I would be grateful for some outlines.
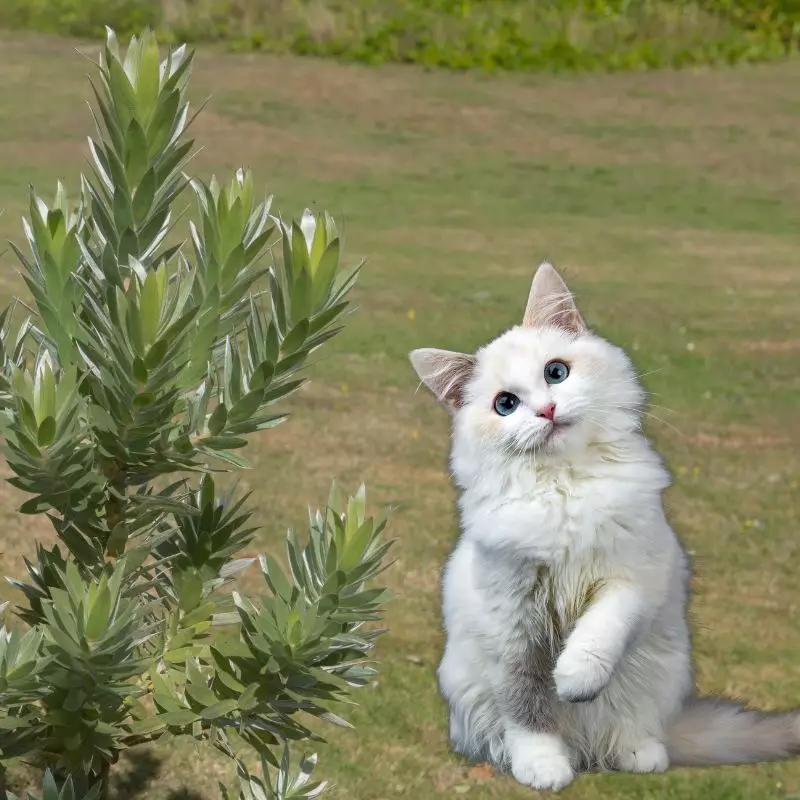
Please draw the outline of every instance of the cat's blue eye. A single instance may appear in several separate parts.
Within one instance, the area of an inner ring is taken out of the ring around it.
[[[568,376],[570,372],[568,365],[562,361],[550,361],[545,367],[544,374],[545,379],[548,384],[555,384],[563,382]]]
[[[505,392],[501,392],[496,397],[494,403],[494,409],[499,416],[507,416],[513,413],[519,406],[521,402],[517,396],[511,393]]]

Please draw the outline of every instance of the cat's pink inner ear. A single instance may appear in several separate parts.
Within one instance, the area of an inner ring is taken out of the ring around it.
[[[475,368],[475,356],[449,351],[430,348],[423,348],[411,352],[409,358],[421,381],[427,386],[440,402],[453,408],[461,407],[464,402],[464,390]]]
[[[585,332],[587,327],[576,306],[572,295],[564,281],[552,265],[546,262],[541,264],[534,276],[523,320],[523,327],[530,328],[549,326],[559,327],[571,333],[578,334]]]

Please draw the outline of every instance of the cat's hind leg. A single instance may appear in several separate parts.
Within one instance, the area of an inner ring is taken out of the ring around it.
[[[452,750],[472,761],[490,761],[499,767],[505,759],[501,714],[496,702],[494,690],[489,680],[483,654],[475,644],[466,639],[448,641],[437,675],[441,693],[449,706],[449,730]]]
[[[669,767],[665,730],[669,720],[679,709],[691,681],[687,655],[678,649],[671,652],[641,653],[626,664],[608,690],[604,698],[608,703],[614,743],[611,766],[618,770],[637,773],[657,773],[666,771]]]
[[[656,738],[647,737],[641,738],[636,742],[623,745],[617,753],[616,767],[621,771],[637,773],[656,773],[665,772],[669,766],[669,757],[665,744]]]

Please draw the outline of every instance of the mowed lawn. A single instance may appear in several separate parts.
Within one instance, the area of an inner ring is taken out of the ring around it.
[[[323,503],[331,477],[353,490],[365,479],[372,504],[398,503],[392,526],[397,562],[386,577],[394,591],[377,685],[359,693],[353,731],[337,731],[321,750],[320,773],[336,783],[330,797],[372,800],[405,797],[525,798],[533,792],[463,764],[448,752],[445,710],[437,694],[434,671],[441,651],[438,574],[457,533],[447,462],[448,417],[418,388],[405,354],[418,345],[472,350],[519,320],[535,264],[546,256],[565,272],[591,325],[630,351],[653,397],[649,431],[676,477],[667,499],[671,518],[695,558],[697,575],[692,603],[699,685],[771,708],[800,705],[800,100],[800,61],[731,70],[577,77],[485,77],[227,54],[201,49],[195,70],[194,98],[211,100],[192,128],[203,149],[195,164],[204,177],[248,165],[283,213],[295,214],[309,202],[346,216],[346,248],[353,260],[369,257],[356,297],[360,308],[343,335],[321,354],[308,388],[292,401],[290,422],[256,440],[249,450],[255,469],[246,475],[263,529],[258,546],[279,549],[287,526],[303,524],[307,504]],[[91,132],[86,74],[91,68],[68,41],[5,36],[0,45],[0,235],[19,242],[29,183],[50,198],[59,176],[73,189],[86,162],[85,136]],[[800,762],[784,765],[672,772],[665,776],[583,776],[563,797],[585,800],[753,800],[800,797]],[[228,777],[222,762],[188,742],[159,748],[129,766],[119,796],[144,783],[144,798],[217,797],[216,781]],[[20,496],[3,484],[0,569],[18,574],[37,537],[48,535],[44,522],[14,515]],[[12,252],[0,254],[0,291],[5,299],[21,287]],[[256,574],[246,578],[249,591],[261,590]]]

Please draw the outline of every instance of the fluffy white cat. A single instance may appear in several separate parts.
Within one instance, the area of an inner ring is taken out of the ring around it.
[[[462,535],[444,570],[443,597],[446,646],[438,672],[439,686],[450,707],[450,734],[454,751],[510,770],[518,782],[540,789],[562,789],[583,769],[617,769],[636,772],[660,772],[672,765],[731,764],[783,759],[800,753],[800,713],[765,714],[730,702],[696,696],[686,613],[689,572],[688,559],[664,515],[661,496],[671,478],[641,432],[642,391],[626,353],[588,330],[564,282],[550,264],[542,264],[534,278],[523,322],[473,355],[430,349],[415,350],[410,357],[418,376],[453,413],[452,473],[460,493]]]

